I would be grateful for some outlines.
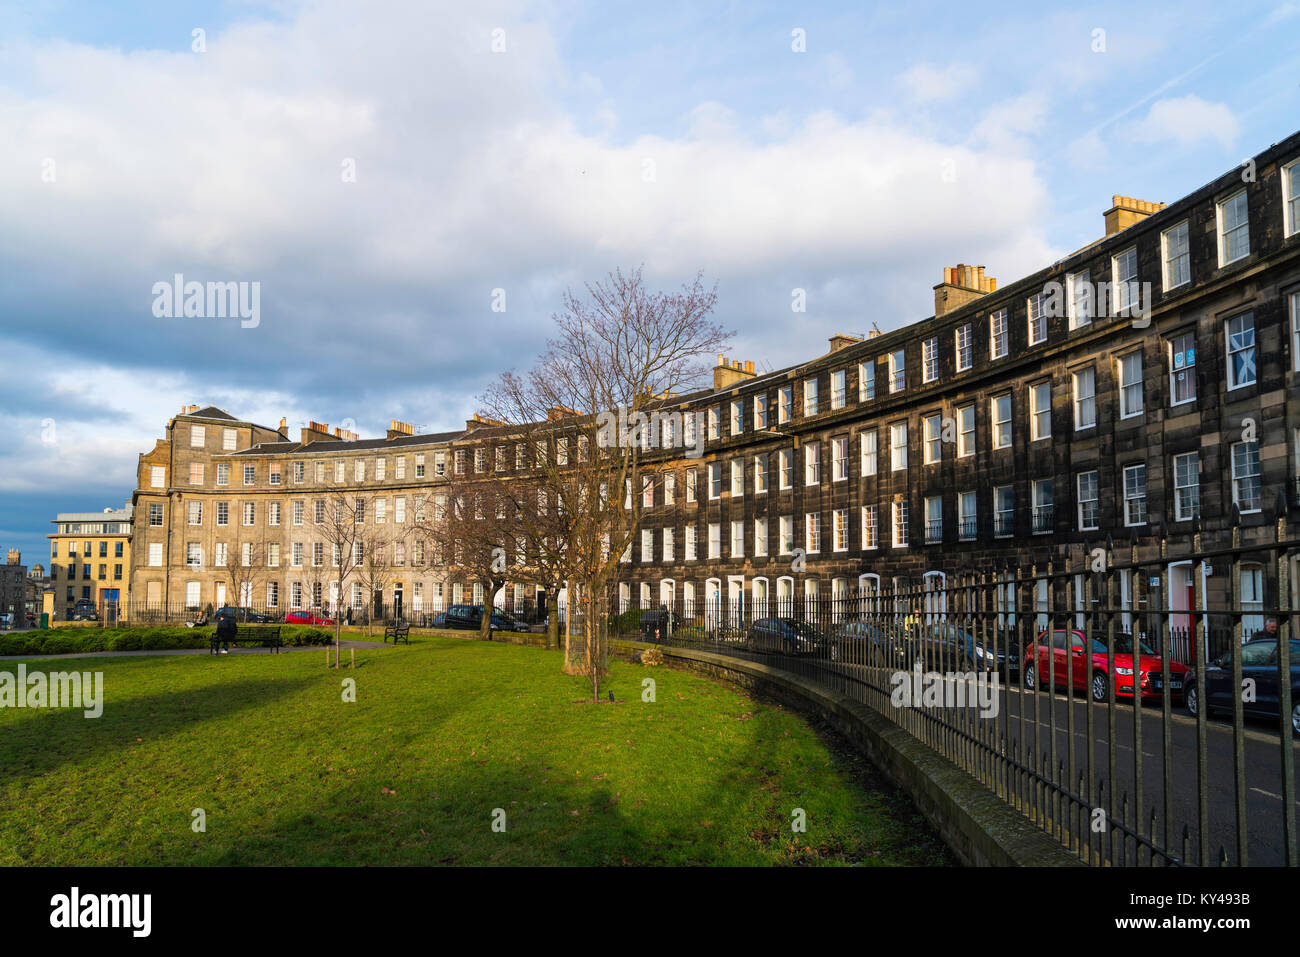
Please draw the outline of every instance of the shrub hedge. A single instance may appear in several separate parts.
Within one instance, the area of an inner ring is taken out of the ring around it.
[[[74,654],[102,651],[165,650],[209,648],[214,627],[187,628],[183,627],[148,628],[144,627],[118,627],[106,629],[88,628],[83,629],[31,630],[0,635],[0,655]],[[333,636],[318,628],[307,626],[279,626],[281,642],[287,646],[325,645],[333,642]],[[259,626],[247,626],[257,631]]]

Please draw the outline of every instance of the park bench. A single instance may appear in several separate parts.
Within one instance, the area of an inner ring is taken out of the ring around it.
[[[385,628],[384,635],[385,644],[391,636],[395,645],[400,641],[405,641],[409,646],[409,634],[410,626],[409,622],[403,621],[389,623]]]
[[[278,654],[282,646],[279,627],[256,626],[246,627],[237,627],[236,634],[229,639],[229,643],[233,645],[242,643],[263,645],[268,648],[268,653],[273,652]],[[221,641],[214,630],[211,640],[210,650],[213,654],[217,653]]]

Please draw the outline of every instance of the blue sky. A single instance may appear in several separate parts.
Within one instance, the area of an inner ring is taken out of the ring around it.
[[[212,403],[267,424],[313,418],[376,435],[395,416],[431,431],[458,426],[497,372],[527,365],[544,340],[561,292],[616,267],[643,264],[652,283],[674,287],[700,270],[719,283],[719,317],[737,333],[730,355],[773,368],[816,355],[829,334],[893,328],[928,316],[942,266],[977,262],[1006,283],[1098,238],[1113,192],[1170,202],[1300,127],[1300,3],[1096,4],[1064,10],[1037,5],[670,3],[193,2],[0,4],[0,407],[8,427],[0,451],[0,547],[19,545],[28,563],[48,556],[43,536],[55,512],[104,508],[129,499],[136,460],[184,403]],[[180,272],[192,279],[260,282],[263,313],[256,329],[225,319],[155,319],[151,286]],[[807,290],[808,313],[790,313],[793,289]],[[506,291],[506,312],[489,308],[496,289]]]

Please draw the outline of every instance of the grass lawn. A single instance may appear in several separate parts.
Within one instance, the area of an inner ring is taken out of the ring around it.
[[[592,704],[586,680],[561,674],[559,653],[506,644],[426,636],[398,649],[358,651],[358,669],[326,670],[323,650],[267,655],[146,657],[33,662],[31,669],[103,671],[103,717],[87,720],[80,710],[0,708],[0,863],[7,865],[548,864],[951,864],[953,858],[908,801],[880,778],[867,762],[812,729],[802,716],[685,672],[615,662],[609,684],[618,702]],[[342,702],[341,681],[356,678],[356,703]],[[657,702],[642,702],[641,680],[656,680]],[[806,811],[807,833],[791,833],[794,809]],[[206,832],[190,827],[195,808],[206,812]],[[505,810],[505,832],[491,829],[496,808]]]

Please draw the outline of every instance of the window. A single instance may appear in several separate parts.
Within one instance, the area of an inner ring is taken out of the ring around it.
[[[246,486],[251,486],[255,484],[255,466],[251,465],[245,465],[243,468],[243,484]]]
[[[1175,521],[1193,520],[1199,516],[1199,460],[1198,453],[1192,452],[1175,456],[1173,460],[1175,492]]]
[[[161,488],[165,487],[165,468],[160,466],[151,466],[150,471],[150,485],[154,488]]]
[[[1196,396],[1196,376],[1195,372],[1196,354],[1194,333],[1188,332],[1176,336],[1169,342],[1170,358],[1170,386],[1171,406],[1194,401]]]
[[[664,491],[664,505],[675,505],[675,479],[676,477],[674,473],[667,473],[664,477],[664,481],[663,485]]]
[[[684,544],[686,560],[692,561],[697,559],[697,528],[693,525],[687,525],[685,529]]]
[[[812,416],[817,414],[819,410],[818,399],[818,383],[816,379],[809,379],[804,381],[804,408],[803,412],[804,416]]]
[[[486,469],[486,449],[482,447],[476,447],[474,450],[474,472],[481,475]],[[416,455],[415,474],[417,478],[422,477],[424,473],[423,468],[422,456]],[[558,461],[558,448],[557,450],[557,463]]]
[[[201,525],[203,518],[203,501],[190,500],[187,504],[187,519],[189,525]]]
[[[730,407],[730,436],[736,436],[742,434],[744,430],[743,417],[743,400],[736,399],[731,402]]]
[[[736,520],[731,522],[730,529],[731,536],[730,547],[730,557],[735,558],[744,558],[744,550],[745,526],[743,521]]]
[[[1189,282],[1190,276],[1189,223],[1184,221],[1162,232],[1163,282],[1165,292]]]
[[[198,462],[192,462],[190,465],[190,483],[193,485],[202,485],[204,481],[204,463]]]
[[[1010,392],[991,399],[992,438],[994,450],[1012,446],[1012,431],[1011,427],[1012,413],[1012,405]]]
[[[273,542],[267,544],[267,563],[268,567],[279,567],[280,544]]]
[[[942,422],[941,417],[938,413],[923,417],[923,464],[935,464],[941,461],[942,455]]]
[[[786,555],[791,554],[794,548],[793,539],[793,516],[781,516],[779,519],[779,554]]]
[[[268,504],[268,524],[272,526],[279,526],[281,523],[281,503],[277,502],[272,502]]]
[[[878,545],[878,513],[877,506],[873,504],[861,506],[861,519],[862,525],[861,544],[862,550],[876,549]]]
[[[1044,308],[1044,296],[1041,292],[1027,298],[1028,341],[1031,346],[1044,342],[1047,337],[1046,314]]]
[[[832,516],[833,520],[832,529],[832,547],[835,552],[846,551],[848,547],[848,508],[840,508],[834,510]]]
[[[1249,229],[1246,191],[1243,189],[1217,205],[1217,211],[1219,238],[1219,262],[1220,268],[1245,257],[1249,254]]]
[[[1300,160],[1296,160],[1283,167],[1282,172],[1284,212],[1284,236],[1288,237],[1300,232]]]
[[[848,480],[848,437],[833,439],[832,446],[833,481],[836,482]]]
[[[1252,384],[1256,382],[1255,338],[1252,312],[1230,319],[1226,325],[1228,376],[1228,388],[1233,389]]]
[[[708,466],[708,499],[713,500],[720,498],[721,492],[722,475],[721,473],[722,467],[721,463],[713,463]]]
[[[394,467],[395,479],[400,480],[404,480],[406,476],[406,460],[405,456],[399,456],[395,458]],[[460,450],[458,450],[456,454],[459,462]],[[462,468],[457,471],[463,471]]]
[[[643,529],[641,533],[641,561],[644,563],[649,563],[653,561],[653,539],[654,535],[653,530],[647,529]]]
[[[687,503],[693,503],[697,501],[697,486],[698,472],[694,469],[686,471],[686,483],[685,494]]]
[[[1045,381],[1029,386],[1031,442],[1051,437],[1051,410],[1050,403],[1051,389],[1050,382]]]
[[[446,475],[446,452],[437,452],[435,455],[435,475],[441,477]],[[525,467],[525,447],[521,442],[515,445],[515,468],[521,470]],[[404,459],[397,460],[404,465]],[[399,474],[399,478],[404,477]]]
[[[713,560],[721,557],[721,526],[717,523],[711,523],[708,527],[709,540],[708,541],[708,557]]]
[[[778,424],[783,424],[789,422],[792,414],[793,402],[793,386],[786,385],[778,390]]]
[[[159,567],[162,565],[163,551],[162,553],[163,546],[161,542],[148,543],[148,565],[152,567]]]
[[[675,561],[675,550],[674,529],[665,527],[662,531],[662,558],[664,562],[669,563]]]
[[[1054,529],[1054,484],[1052,479],[1035,480],[1032,484],[1032,503],[1033,533],[1038,534],[1050,532]]]
[[[1259,446],[1257,442],[1251,441],[1232,444],[1232,467],[1233,501],[1242,513],[1259,511],[1261,506],[1261,495]]]
[[[890,426],[891,444],[891,471],[901,471],[907,469],[907,423],[896,423]]]
[[[243,503],[242,514],[242,522],[244,526],[253,526],[255,523],[255,503],[249,502]]]
[[[152,527],[161,527],[163,524],[163,505],[155,503],[149,505],[149,519],[148,524]],[[71,547],[75,550],[75,543],[71,543]],[[69,553],[74,555],[75,552]]]
[[[644,475],[642,477],[642,507],[648,509],[654,507],[654,482],[653,477]]]
[[[925,509],[925,526],[924,531],[926,544],[942,542],[943,536],[942,499],[939,495],[926,498],[924,503]]]
[[[905,387],[905,355],[904,350],[900,349],[890,354],[889,358],[890,376],[890,394],[902,391]]]
[[[217,463],[216,482],[217,486],[222,487],[228,486],[229,482],[229,473],[230,467],[228,463]]]
[[[846,398],[846,384],[847,370],[839,370],[832,373],[831,380],[831,409],[840,409],[845,406]]]
[[[908,531],[908,505],[906,500],[899,500],[892,503],[892,540],[893,546],[898,548],[907,547],[909,542]]]
[[[820,551],[820,513],[810,512],[805,515],[805,527],[806,533],[805,548],[808,553],[816,553]]]
[[[1009,347],[1007,324],[1007,312],[1004,308],[991,314],[989,318],[990,328],[990,358],[995,360],[1007,356]]]
[[[382,498],[375,499],[375,520],[377,524],[386,523],[387,513],[387,500]]]
[[[223,451],[236,451],[237,435],[235,428],[223,428],[222,447]]]
[[[707,427],[706,438],[709,440],[717,440],[721,437],[720,430],[720,407],[714,407],[707,410]]]
[[[765,394],[753,397],[753,414],[754,426],[756,430],[765,430],[769,427],[768,408],[768,396]]]
[[[866,401],[875,398],[875,359],[870,359],[859,364],[859,401]]]
[[[301,567],[303,562],[303,543],[299,542],[293,542],[291,552],[291,564],[295,567]]]
[[[1096,423],[1095,388],[1095,371],[1092,367],[1073,372],[1074,406],[1075,427],[1076,431],[1094,427]]]
[[[1130,247],[1112,258],[1113,314],[1122,316],[1128,315],[1131,308],[1140,304],[1140,289],[1137,280],[1137,253],[1135,247]]]
[[[733,498],[738,498],[743,497],[745,484],[744,473],[744,463],[743,459],[736,459],[731,461],[730,466],[730,493]]]
[[[878,465],[877,432],[873,430],[861,433],[860,437],[861,449],[861,474],[865,476],[876,475]]]
[[[1291,324],[1293,341],[1292,348],[1294,368],[1300,372],[1300,290],[1289,296]]]
[[[1125,526],[1137,526],[1146,524],[1147,509],[1146,498],[1146,472],[1145,463],[1123,468],[1125,522]]]
[[[1126,418],[1142,415],[1143,410],[1143,388],[1140,352],[1133,352],[1118,358],[1120,388],[1120,418]]]
[[[1099,527],[1098,474],[1095,470],[1079,473],[1077,478],[1078,494],[1078,530],[1094,530]]]
[[[977,499],[975,491],[962,491],[958,497],[958,530],[959,540],[966,541],[974,540],[977,535]]]
[[[1242,637],[1257,634],[1265,625],[1264,607],[1263,569],[1261,565],[1243,563],[1240,567],[1241,608],[1243,613],[1241,619]],[[1260,646],[1256,645],[1249,649],[1243,649],[1242,663],[1266,665],[1276,669],[1276,655],[1272,648],[1268,650],[1266,660],[1254,662],[1248,660],[1248,655]],[[1294,639],[1291,646],[1294,654]]]
[[[302,462],[295,462],[293,465],[293,480],[295,484],[300,484],[304,481],[305,475],[305,464]]]
[[[805,469],[805,485],[815,485],[820,484],[820,443],[815,441],[806,443],[804,447]]]
[[[793,472],[793,450],[782,450],[778,453],[779,465],[779,485],[780,489],[788,489],[792,487]]]
[[[190,443],[191,447],[195,447],[202,448],[205,444],[205,426],[192,426],[190,430]]]
[[[922,342],[922,378],[924,383],[932,382],[938,378],[938,339],[933,337]]]
[[[278,463],[269,465],[268,481],[271,486],[278,486],[282,484],[281,465]]]
[[[755,518],[754,523],[755,549],[755,556],[762,557],[768,555],[768,527],[766,518]]]
[[[768,490],[768,453],[762,453],[754,457],[754,482],[756,494],[765,494]]]
[[[995,528],[995,536],[1004,537],[1012,535],[1014,530],[1014,490],[1012,486],[1003,486],[994,488]]]
[[[973,360],[972,333],[971,325],[968,323],[955,330],[955,367],[958,372],[965,371],[971,368]]]
[[[957,445],[957,457],[965,457],[972,456],[975,451],[975,405],[969,405],[957,408],[957,422],[958,426]]]
[[[1074,329],[1090,324],[1093,313],[1093,291],[1089,272],[1084,270],[1077,273],[1067,275],[1066,290],[1069,327]]]

